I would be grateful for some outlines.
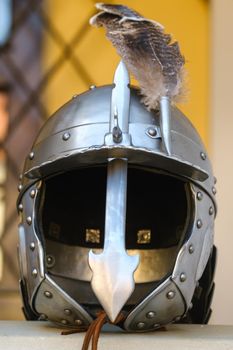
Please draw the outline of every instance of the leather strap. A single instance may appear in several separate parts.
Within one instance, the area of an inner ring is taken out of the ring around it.
[[[105,323],[115,324],[115,325],[122,321],[124,318],[123,314],[119,315],[113,323],[109,320],[105,311],[100,311],[102,312],[99,312],[96,319],[92,322],[88,328],[80,326],[73,330],[64,331],[60,334],[65,335],[67,335],[80,332],[87,331],[86,332],[82,347],[82,350],[88,350],[91,341],[92,345],[91,350],[97,350],[98,342],[100,334],[102,328]]]

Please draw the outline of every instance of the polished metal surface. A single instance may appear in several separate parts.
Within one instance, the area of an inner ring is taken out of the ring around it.
[[[111,114],[110,127],[110,131],[112,130],[112,126],[114,126],[114,120],[115,112],[117,111],[118,118],[118,122],[119,126],[123,133],[128,133],[129,125],[129,118],[130,96],[130,91],[129,87],[130,81],[129,74],[125,65],[122,60],[118,66],[114,75],[114,87],[112,91],[111,102]]]
[[[160,100],[160,125],[162,140],[163,145],[166,153],[170,156],[172,152],[171,147],[171,105],[169,97],[166,96],[162,96]]]
[[[143,327],[139,327],[141,331],[146,331],[154,329],[158,327],[172,322],[175,318],[184,314],[185,310],[185,304],[182,296],[180,292],[175,283],[168,278],[161,284],[149,295],[138,305],[136,306],[132,312],[130,312],[125,321],[124,324],[125,329],[129,331],[139,331],[138,324],[143,323]],[[153,313],[154,317],[147,317]]]
[[[173,271],[172,278],[179,288],[186,302],[186,310],[190,305],[191,301],[196,285],[204,270],[213,245],[214,220],[213,216],[208,215],[208,209],[213,200],[206,194],[203,194],[203,198],[200,202],[197,198],[197,193],[199,188],[194,185],[192,185],[193,198],[195,198],[195,203],[193,227],[191,229],[191,234],[189,238],[181,248],[177,257],[176,263]],[[201,228],[195,223],[197,223],[200,217],[202,222]],[[186,278],[184,282],[180,277],[185,273]]]
[[[53,256],[55,263],[50,266],[47,265],[49,273],[66,278],[69,278],[82,281],[91,281],[92,273],[88,263],[88,256],[90,249],[82,247],[65,245],[61,243],[49,240],[46,240],[46,252],[49,257]],[[177,247],[168,247],[170,248],[158,249],[143,249],[135,250],[137,249],[127,250],[128,255],[140,255],[140,262],[134,274],[135,283],[146,283],[159,280],[165,276],[172,268],[175,262],[177,251]],[[100,249],[93,249],[97,255],[103,251]]]
[[[22,278],[25,282],[28,295],[28,298],[30,305],[33,298],[33,296],[44,277],[44,253],[42,245],[37,235],[34,221],[35,211],[35,202],[37,198],[40,185],[40,181],[36,185],[28,189],[25,193],[22,200],[23,207],[23,211],[21,215],[21,222],[19,226],[19,248],[20,272]],[[31,196],[31,191],[35,191],[35,194],[33,198]],[[27,220],[30,216],[31,220]],[[36,269],[37,273],[34,273]]]
[[[110,129],[109,116],[113,86],[104,86],[87,92],[70,101],[49,119],[46,126],[41,132],[33,147],[35,158],[26,161],[25,173],[32,179],[30,180],[24,177],[22,194],[26,187],[42,174],[48,174],[72,167],[75,158],[75,163],[79,166],[87,164],[106,162],[108,157],[128,158],[129,163],[139,163],[146,166],[158,167],[175,174],[179,173],[195,182],[212,196],[212,188],[214,184],[214,179],[208,157],[203,161],[200,155],[204,147],[197,133],[191,124],[177,108],[171,107],[171,140],[172,153],[170,157],[163,150],[158,112],[148,112],[140,102],[140,98],[134,89],[128,90],[130,94],[129,121],[129,134],[122,134],[122,142],[118,144],[108,137]],[[147,132],[148,128],[155,128],[157,132],[155,138],[148,137]],[[72,131],[72,137],[65,142],[61,139],[64,132]],[[117,111],[120,119],[119,107]]]
[[[129,256],[125,250],[125,231],[126,215],[127,161],[120,159],[109,160],[108,166],[106,200],[105,225],[105,235],[103,252],[99,254],[90,251],[88,261],[93,274],[91,281],[92,288],[96,296],[113,323],[122,308],[134,290],[135,286],[134,273],[139,263],[139,255],[133,256]]]
[[[38,314],[45,314],[51,320],[62,325],[63,324],[62,320],[66,320],[65,324],[71,327],[77,327],[77,320],[86,326],[89,325],[92,319],[88,313],[77,303],[58,286],[49,276],[45,275],[45,278],[42,282],[37,292],[34,296],[33,305],[35,305],[35,309]],[[63,311],[68,309],[71,311],[68,313]]]

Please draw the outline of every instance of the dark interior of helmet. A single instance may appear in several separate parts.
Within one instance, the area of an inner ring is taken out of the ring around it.
[[[39,227],[45,245],[47,268],[48,272],[56,282],[72,297],[92,312],[100,308],[98,301],[92,290],[90,283],[92,274],[88,262],[88,256],[90,249],[100,253],[104,245],[104,236],[107,170],[106,166],[102,166],[75,170],[46,179],[43,184],[37,211]],[[128,300],[124,308],[129,309],[147,295],[168,276],[174,266],[176,257],[182,243],[188,234],[188,226],[191,221],[190,213],[191,199],[191,193],[189,185],[183,181],[171,176],[159,173],[153,170],[134,167],[129,167],[128,172],[127,199],[126,227],[125,242],[128,254],[140,254],[140,262],[134,274],[136,288]]]
[[[69,245],[91,248],[103,248],[104,242],[105,207],[107,168],[103,166],[75,170],[47,179],[44,184],[44,199],[40,209],[42,225],[41,229],[45,238]],[[126,231],[126,249],[159,249],[176,246],[182,238],[188,215],[188,203],[186,183],[171,176],[131,167],[128,171],[127,198]]]

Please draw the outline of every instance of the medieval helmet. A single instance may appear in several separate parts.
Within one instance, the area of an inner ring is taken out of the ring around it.
[[[45,124],[35,141],[25,163],[22,179],[19,187],[18,210],[20,214],[19,239],[20,282],[25,314],[28,319],[47,319],[66,326],[89,325],[101,309],[105,310],[110,320],[114,321],[120,312],[125,314],[120,326],[128,331],[141,331],[152,330],[172,322],[177,322],[183,318],[187,322],[204,322],[208,319],[210,302],[213,290],[213,275],[215,256],[213,249],[213,232],[216,209],[215,196],[215,181],[208,156],[199,135],[187,118],[165,98],[161,100],[160,107],[149,112],[142,103],[139,91],[130,85],[128,71],[121,61],[115,73],[114,84],[100,87],[93,86],[83,94],[75,96],[57,111]]]

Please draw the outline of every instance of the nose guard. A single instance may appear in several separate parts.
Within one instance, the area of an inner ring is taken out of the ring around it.
[[[126,253],[125,246],[126,203],[127,189],[127,159],[109,159],[108,166],[106,200],[105,223],[105,233],[103,253],[97,255],[90,251],[88,261],[93,274],[91,284],[93,291],[106,312],[110,320],[114,322],[120,311],[134,290],[135,286],[134,277],[134,273],[139,263],[139,255],[130,256]],[[122,136],[128,134],[130,93],[129,86],[129,75],[125,66],[122,61],[115,72],[114,81],[115,86],[112,93],[111,106],[111,115],[109,135],[114,143],[118,143],[122,141]]]
[[[108,170],[106,204],[105,221],[105,233],[103,254],[95,254],[91,250],[89,254],[89,264],[93,274],[91,284],[93,291],[106,312],[110,320],[114,322],[120,311],[134,290],[135,284],[133,275],[139,263],[139,255],[130,256],[126,253],[125,246],[125,233],[126,211],[127,177],[127,161],[122,159],[109,160]]]

